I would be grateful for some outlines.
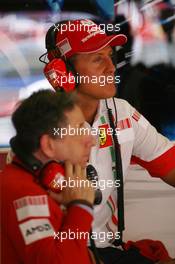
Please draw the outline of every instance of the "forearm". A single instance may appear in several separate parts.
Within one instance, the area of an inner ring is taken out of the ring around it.
[[[62,264],[66,264],[70,263],[75,259],[77,264],[90,264],[91,262],[88,251],[87,244],[88,235],[90,230],[93,218],[91,214],[82,208],[77,205],[72,205],[68,210],[67,214],[64,219],[63,224],[58,231],[53,231],[53,237],[45,238],[47,239],[38,240],[37,243],[34,243],[26,247],[26,263],[51,263],[55,264],[57,263]]]

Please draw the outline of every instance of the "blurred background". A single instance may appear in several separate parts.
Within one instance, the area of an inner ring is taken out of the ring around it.
[[[175,11],[175,0],[57,0],[1,0],[0,9],[0,131],[0,170],[4,166],[9,146],[9,140],[15,133],[10,120],[11,115],[15,108],[18,101],[23,99],[39,89],[51,88],[43,73],[43,64],[38,60],[39,56],[45,52],[45,33],[53,23],[66,19],[89,18],[99,23],[107,23],[119,24],[120,29],[119,33],[127,34],[128,42],[124,47],[118,47],[115,51],[117,59],[117,67],[116,74],[120,76],[120,82],[116,88],[116,96],[126,99],[144,115],[159,131],[170,139],[175,141]],[[136,240],[145,238],[158,239],[165,243],[170,254],[175,258],[175,229],[173,228],[175,220],[174,205],[175,197],[173,188],[165,184],[160,180],[149,177],[148,173],[142,169],[132,165],[129,171],[125,189],[125,213],[126,223],[125,240]]]
[[[48,0],[17,0],[13,1],[5,0],[1,0],[0,27],[0,139],[0,148],[9,147],[9,139],[14,133],[13,129],[11,125],[10,116],[13,111],[17,101],[29,96],[34,91],[41,88],[48,88],[49,85],[42,72],[43,66],[38,59],[41,54],[45,52],[45,34],[50,25],[58,21],[65,19],[88,18],[95,20],[98,23],[108,23],[119,24],[121,30],[116,33],[125,33],[128,38],[128,43],[122,48],[116,49],[117,59],[117,75],[120,75],[120,83],[117,88],[116,96],[126,99],[142,113],[159,131],[170,139],[175,140],[175,34],[175,12],[174,14],[175,1],[157,0],[153,1],[145,0],[137,0],[133,1],[125,0]]]

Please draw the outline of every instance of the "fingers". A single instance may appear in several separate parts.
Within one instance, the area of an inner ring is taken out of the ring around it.
[[[86,177],[86,169],[84,169],[78,164],[73,165],[68,161],[66,161],[65,164],[65,168],[66,178],[69,178],[73,180],[80,179],[85,179]]]
[[[66,183],[64,187],[61,192],[62,193],[56,193],[50,192],[50,196],[57,202],[65,205],[69,203],[74,200],[85,200],[93,204],[94,198],[94,190],[91,185],[87,184],[88,183],[84,180],[87,180],[86,175],[86,169],[83,169],[79,164],[73,165],[68,161],[66,161],[65,164],[65,177]],[[83,180],[82,184],[79,182]]]
[[[78,164],[77,163],[74,167],[74,175],[76,179],[81,179],[82,177],[82,170],[80,165]]]
[[[67,178],[71,178],[72,180],[73,174],[73,165],[69,162],[71,161],[65,161],[65,173]]]
[[[86,168],[82,168],[81,171],[81,173],[84,179],[88,179],[87,178]]]

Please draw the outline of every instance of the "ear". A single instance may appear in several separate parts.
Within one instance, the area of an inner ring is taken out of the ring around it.
[[[50,135],[45,134],[41,136],[40,141],[40,146],[41,150],[44,154],[46,156],[50,159],[54,159],[55,154],[54,139],[49,136]]]

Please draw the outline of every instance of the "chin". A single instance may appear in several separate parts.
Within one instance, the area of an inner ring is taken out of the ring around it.
[[[108,86],[108,84],[104,87],[105,91],[104,89],[104,94],[105,98],[110,98],[116,95],[116,88],[114,84],[109,84]]]

